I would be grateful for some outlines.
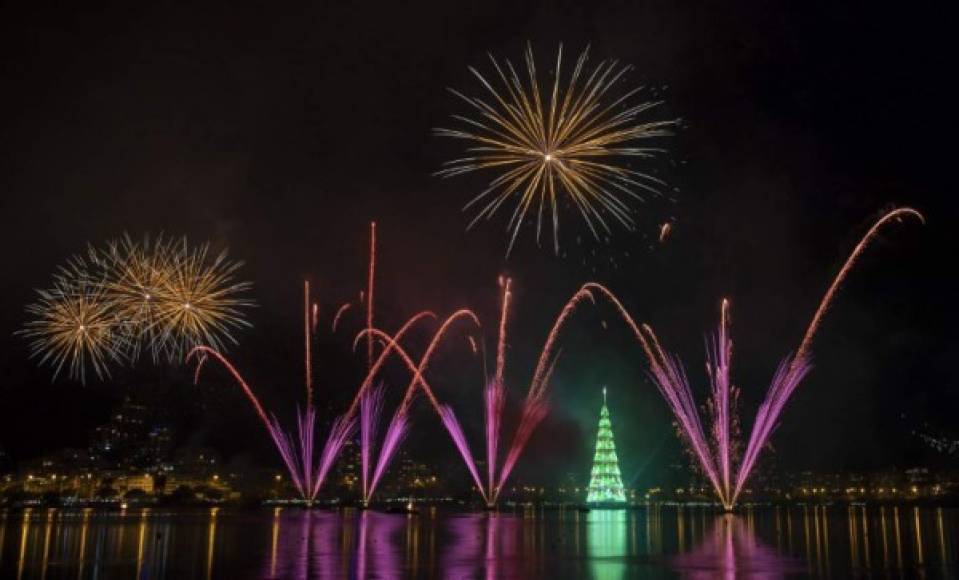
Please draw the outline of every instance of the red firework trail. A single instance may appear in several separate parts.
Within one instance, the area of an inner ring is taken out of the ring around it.
[[[860,240],[832,282],[820,303],[804,335],[793,361],[804,359],[807,351],[818,329],[822,318],[833,299],[841,284],[860,257],[871,241],[885,224],[897,218],[912,216],[918,218],[924,225],[925,219],[921,213],[911,208],[906,207],[892,210],[880,217]]]
[[[367,295],[367,321],[367,329],[373,328],[374,316],[374,290],[375,274],[376,252],[376,223],[371,221],[370,228],[370,250],[368,280]],[[373,336],[369,335],[367,342],[367,363],[368,369],[372,367],[373,361]]]
[[[345,415],[349,417],[354,416],[358,409],[360,399],[370,387],[376,375],[388,359],[390,354],[396,351],[404,362],[411,360],[408,364],[415,372],[416,366],[400,346],[398,341],[417,323],[425,318],[435,318],[435,314],[429,311],[421,311],[406,321],[392,337],[379,329],[365,329],[359,333],[354,341],[353,349],[355,350],[361,339],[365,336],[379,337],[385,342],[385,347],[371,367],[356,393],[349,409]]]
[[[495,476],[497,465],[499,437],[502,414],[505,403],[505,385],[503,377],[505,366],[505,349],[507,330],[507,320],[511,295],[510,289],[511,283],[510,278],[500,279],[503,290],[501,312],[498,334],[496,368],[494,380],[486,385],[484,393],[486,429],[487,474],[487,501],[495,496],[496,481]]]
[[[527,400],[542,397],[545,387],[545,374],[549,365],[555,342],[563,325],[576,307],[582,300],[588,299],[595,304],[592,294],[585,287],[572,296],[564,306],[556,320],[547,338],[538,360],[528,394]]]
[[[380,339],[384,342],[385,346],[384,350],[374,364],[373,372],[369,373],[360,390],[367,389],[384,361],[394,351],[406,365],[411,372],[413,377],[399,408],[409,407],[417,385],[421,387],[435,410],[439,411],[441,406],[432,389],[426,381],[423,375],[437,346],[451,324],[461,318],[468,318],[479,326],[479,320],[471,310],[462,309],[448,317],[434,335],[419,364],[415,363],[408,353],[399,345],[399,340],[408,328],[405,326],[392,337],[379,329],[363,329],[354,342],[354,348],[364,336],[368,334]]]
[[[343,314],[352,306],[352,303],[347,302],[340,306],[335,315],[333,319],[332,326],[332,332],[335,333],[337,328],[338,323]]]
[[[310,288],[308,280],[304,280],[304,329],[305,369],[306,405],[308,409],[312,408],[313,403],[312,382],[311,338],[310,301]]]
[[[510,290],[511,282],[509,278],[501,279],[501,285],[503,288],[503,295],[497,345],[496,371],[494,381],[502,383],[505,364],[505,354],[506,332],[507,316],[509,309],[509,305],[511,294]]]

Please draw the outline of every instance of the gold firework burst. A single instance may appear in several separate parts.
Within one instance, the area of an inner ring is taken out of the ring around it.
[[[41,364],[48,363],[53,366],[55,378],[64,366],[68,366],[71,377],[85,382],[87,366],[91,367],[99,377],[109,376],[109,362],[124,362],[127,342],[123,334],[117,331],[113,305],[106,297],[103,287],[95,281],[87,280],[81,275],[65,271],[57,279],[52,290],[39,291],[39,301],[27,307],[27,311],[37,317],[27,323],[20,333],[30,339],[31,356],[39,358]]]
[[[100,378],[109,375],[109,363],[135,361],[144,349],[149,349],[156,363],[163,355],[171,361],[178,361],[187,349],[201,344],[222,350],[227,342],[236,342],[230,331],[248,325],[241,310],[253,302],[237,295],[249,288],[251,284],[232,280],[241,263],[227,261],[225,252],[211,258],[207,245],[191,249],[186,239],[176,240],[160,236],[153,240],[146,236],[139,242],[126,236],[101,248],[90,247],[86,257],[75,257],[57,271],[53,289],[39,291],[39,300],[26,308],[32,317],[19,332],[30,339],[32,355],[53,364],[56,377],[64,366],[68,366],[72,377],[84,381],[87,367],[92,367]]]
[[[437,175],[447,177],[483,170],[498,172],[486,188],[463,208],[479,207],[469,229],[482,218],[490,219],[508,199],[517,199],[507,226],[509,237],[507,256],[530,212],[536,212],[536,238],[539,242],[544,212],[551,216],[555,253],[559,252],[559,195],[563,193],[575,206],[595,237],[599,238],[599,228],[610,234],[609,217],[631,231],[635,227],[631,202],[644,201],[644,195],[659,195],[664,182],[648,173],[627,166],[630,159],[647,159],[664,150],[643,143],[670,134],[675,121],[642,121],[639,117],[662,102],[654,101],[630,104],[643,87],[635,88],[617,97],[611,95],[615,86],[631,68],[614,61],[604,61],[587,71],[588,48],[581,53],[567,82],[562,81],[562,45],[558,49],[552,86],[548,97],[541,92],[531,46],[525,52],[527,80],[522,80],[509,59],[504,65],[489,55],[498,82],[491,82],[474,67],[469,68],[488,94],[487,100],[450,89],[452,93],[470,105],[475,116],[452,115],[464,127],[459,129],[436,128],[434,134],[468,141],[467,155],[447,162]]]
[[[159,357],[157,346],[158,299],[172,276],[174,263],[173,256],[174,241],[165,239],[162,235],[153,240],[147,235],[139,243],[128,236],[108,243],[103,249],[90,247],[90,263],[97,265],[101,272],[105,297],[114,305],[120,331],[130,337],[130,359],[137,360],[144,345],[151,349],[155,363]]]
[[[207,244],[190,250],[184,238],[180,244],[168,246],[169,274],[160,286],[155,303],[155,329],[154,349],[166,354],[170,360],[178,360],[190,348],[203,344],[222,351],[226,341],[237,343],[231,332],[239,327],[250,326],[239,309],[253,305],[251,301],[242,298],[237,295],[250,288],[250,283],[233,281],[235,273],[242,263],[228,261],[225,251],[211,258]]]

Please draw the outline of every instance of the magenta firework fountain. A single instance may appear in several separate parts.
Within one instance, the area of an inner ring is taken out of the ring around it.
[[[650,325],[638,325],[616,296],[603,286],[594,283],[586,284],[582,289],[598,292],[609,299],[632,330],[643,349],[650,364],[650,374],[673,414],[682,436],[725,509],[732,510],[755,466],[761,450],[766,446],[786,404],[810,369],[809,348],[821,321],[842,282],[870,242],[884,225],[892,221],[911,216],[923,221],[922,214],[910,208],[900,208],[891,211],[879,218],[858,243],[831,284],[818,307],[795,355],[786,357],[780,364],[756,416],[745,450],[737,467],[733,468],[734,391],[731,386],[730,369],[733,347],[728,330],[728,300],[722,302],[719,330],[708,344],[706,369],[710,383],[709,418],[713,424],[709,438],[706,433],[684,368],[678,357],[665,353]]]
[[[317,309],[311,309],[309,283],[304,282],[304,324],[306,401],[305,410],[297,409],[295,432],[285,430],[275,415],[268,415],[249,385],[232,363],[216,350],[205,346],[195,348],[187,357],[188,362],[195,354],[199,357],[195,377],[196,381],[205,362],[212,356],[228,370],[241,387],[265,426],[287,470],[291,480],[301,497],[308,505],[314,502],[342,447],[355,431],[355,419],[350,415],[344,415],[334,419],[325,443],[317,458],[315,451],[317,417],[313,403],[312,378],[311,335],[316,329]]]
[[[304,281],[304,348],[306,401],[305,410],[298,409],[295,430],[286,431],[275,416],[267,413],[249,385],[232,363],[216,350],[205,346],[198,347],[189,353],[187,360],[197,357],[196,381],[205,362],[212,357],[222,364],[239,384],[266,428],[300,496],[310,505],[314,502],[340,451],[345,443],[356,431],[356,413],[360,410],[361,448],[363,467],[364,502],[368,500],[405,434],[408,424],[408,406],[399,410],[391,423],[375,469],[370,477],[370,467],[376,421],[382,408],[382,389],[371,391],[369,387],[391,353],[397,351],[402,354],[409,370],[421,379],[417,384],[428,390],[428,386],[397,341],[420,320],[435,316],[428,312],[421,312],[404,323],[394,337],[380,331],[372,332],[373,316],[372,306],[375,260],[375,223],[371,227],[370,260],[368,286],[365,295],[367,310],[367,328],[356,338],[367,337],[369,361],[367,373],[347,412],[334,419],[324,445],[317,457],[315,444],[317,419],[313,399],[313,372],[312,339],[318,328],[319,310],[317,304],[312,302],[309,283]],[[387,345],[374,361],[372,357],[374,336]],[[333,318],[334,333],[341,316],[350,307],[349,303],[340,307]]]
[[[481,475],[462,427],[451,406],[438,403],[434,394],[421,382],[433,406],[463,459],[479,493],[488,507],[496,506],[501,491],[535,429],[546,415],[548,407],[547,400],[547,388],[556,360],[553,356],[556,339],[569,316],[580,302],[586,299],[592,301],[593,297],[589,290],[580,290],[569,300],[554,323],[542,351],[521,411],[520,420],[510,445],[501,464],[498,452],[501,434],[502,415],[505,405],[505,384],[504,377],[506,354],[507,321],[511,298],[511,281],[507,278],[501,278],[502,298],[498,332],[495,376],[484,386],[485,441],[487,465],[486,482]],[[422,378],[421,373],[416,373],[408,391]],[[432,353],[432,346],[423,357],[426,362]]]

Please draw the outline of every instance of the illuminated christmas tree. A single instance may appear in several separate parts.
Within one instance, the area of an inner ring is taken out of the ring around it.
[[[609,413],[606,403],[606,389],[604,386],[603,391],[604,399],[599,422],[595,452],[588,491],[587,503],[594,504],[606,504],[625,503],[626,501],[613,435]]]

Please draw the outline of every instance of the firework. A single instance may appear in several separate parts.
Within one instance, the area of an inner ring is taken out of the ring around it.
[[[658,239],[660,243],[665,243],[672,230],[672,226],[670,222],[666,222],[660,225],[659,231],[659,235]]]
[[[756,415],[747,445],[737,468],[733,469],[734,432],[737,426],[732,403],[737,393],[730,381],[730,370],[733,347],[728,331],[728,301],[723,299],[718,333],[708,343],[706,369],[711,385],[708,407],[711,411],[712,429],[712,446],[707,439],[686,373],[678,357],[666,354],[650,325],[639,326],[622,304],[607,288],[595,283],[586,284],[582,289],[601,293],[612,303],[639,341],[650,364],[650,374],[674,415],[680,433],[725,509],[732,509],[750,476],[762,449],[766,446],[786,404],[810,369],[808,350],[823,317],[842,282],[870,242],[884,225],[896,218],[910,216],[923,220],[922,215],[909,208],[900,208],[887,213],[879,218],[858,243],[830,285],[813,316],[795,356],[786,356],[775,373],[765,398]]]
[[[253,304],[238,295],[250,288],[250,283],[234,281],[234,276],[243,263],[228,261],[224,251],[212,257],[206,244],[190,249],[184,240],[170,249],[170,275],[161,287],[156,302],[155,349],[166,354],[171,361],[182,359],[183,354],[195,346],[204,345],[223,351],[227,343],[237,343],[231,331],[250,325],[242,314],[242,309]]]
[[[166,240],[161,236],[152,241],[147,235],[140,243],[127,236],[110,242],[103,248],[89,247],[89,262],[102,282],[105,296],[112,304],[120,326],[117,330],[129,337],[130,355],[131,360],[136,360],[144,347],[151,350],[155,363],[158,358],[157,342],[157,306],[163,288],[169,283],[173,270],[172,250],[174,246],[173,240]]]
[[[453,410],[449,405],[441,404],[422,378],[422,374],[446,328],[458,317],[468,317],[478,325],[475,315],[468,311],[457,312],[442,325],[424,354],[407,391],[407,398],[419,382],[465,463],[478,491],[489,508],[496,505],[500,492],[538,424],[545,418],[547,410],[546,391],[556,358],[552,354],[561,329],[576,306],[584,299],[593,299],[589,290],[582,289],[565,305],[547,337],[539,361],[548,361],[536,369],[523,407],[519,424],[501,466],[498,457],[502,416],[506,400],[504,376],[506,358],[505,353],[508,313],[511,301],[511,280],[505,278],[499,282],[503,293],[498,330],[496,370],[493,380],[486,383],[484,389],[485,438],[487,461],[487,483],[483,482],[464,431]],[[400,405],[403,410],[408,403],[407,399]],[[399,356],[404,357],[401,349],[396,349]],[[407,359],[407,365],[413,364]]]
[[[610,220],[630,230],[634,230],[633,205],[649,195],[658,196],[665,183],[648,173],[631,167],[631,161],[646,160],[663,151],[652,143],[657,138],[670,135],[676,120],[644,120],[644,115],[662,102],[635,102],[642,86],[617,95],[616,86],[631,68],[614,61],[602,61],[594,67],[587,66],[588,49],[582,52],[567,79],[563,79],[563,52],[561,44],[557,53],[553,80],[547,96],[540,86],[531,45],[525,52],[526,76],[525,81],[508,59],[503,63],[489,55],[494,74],[490,80],[475,68],[468,68],[485,90],[487,97],[472,97],[450,88],[451,92],[470,106],[470,114],[453,116],[460,129],[436,128],[434,134],[467,142],[466,155],[447,162],[437,174],[443,178],[479,171],[495,173],[486,190],[473,198],[464,209],[477,208],[469,227],[492,216],[509,200],[514,200],[513,211],[507,225],[509,254],[521,227],[534,212],[537,243],[540,239],[544,217],[552,223],[554,252],[559,253],[560,197],[575,207],[597,240],[601,231],[611,233]]]
[[[56,375],[64,365],[70,366],[70,375],[84,381],[86,367],[91,366],[99,377],[109,375],[109,363],[136,361],[144,350],[150,350],[156,363],[163,354],[171,360],[179,360],[187,349],[205,342],[221,350],[225,342],[236,342],[230,331],[248,325],[240,310],[253,303],[236,295],[250,287],[249,283],[232,281],[241,264],[227,261],[224,253],[210,259],[207,246],[191,249],[184,240],[145,237],[140,242],[126,236],[99,247],[90,246],[86,257],[75,257],[58,270],[53,290],[39,291],[40,300],[26,309],[32,317],[21,333],[32,339],[32,351],[44,361],[53,361]],[[67,339],[70,332],[74,334],[71,344]]]
[[[41,364],[50,364],[54,370],[54,379],[66,365],[71,378],[85,381],[87,367],[92,368],[98,377],[109,376],[109,363],[121,363],[126,360],[127,342],[123,333],[119,333],[112,303],[108,299],[102,286],[94,282],[78,278],[59,277],[52,290],[39,290],[39,301],[27,307],[27,312],[33,316],[20,333],[30,340],[31,357],[38,358]]]

